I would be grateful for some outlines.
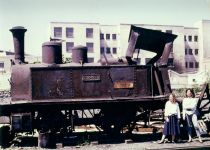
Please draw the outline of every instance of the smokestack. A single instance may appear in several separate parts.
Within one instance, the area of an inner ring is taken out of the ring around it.
[[[61,42],[51,41],[50,42],[46,42],[42,44],[42,61],[43,63],[52,64],[62,64],[62,46]]]
[[[10,29],[11,33],[12,31],[14,44],[15,56],[15,62],[18,63],[23,63],[25,62],[24,57],[24,38],[25,32],[28,30],[21,26],[15,26],[17,27],[12,27],[14,28]]]

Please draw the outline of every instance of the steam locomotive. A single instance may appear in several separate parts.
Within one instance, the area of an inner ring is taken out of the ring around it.
[[[121,133],[123,127],[128,127],[130,132],[134,127],[136,122],[151,111],[163,108],[171,90],[168,72],[167,61],[177,35],[154,30],[137,27],[132,25],[130,31],[128,42],[128,46],[125,58],[121,59],[111,59],[105,56],[99,63],[89,63],[87,58],[88,50],[86,46],[77,46],[72,49],[72,63],[62,63],[62,46],[61,42],[55,41],[50,41],[42,44],[42,63],[38,64],[26,64],[24,58],[24,35],[27,30],[23,27],[15,27],[10,30],[13,35],[15,54],[14,66],[12,66],[11,81],[11,98],[8,103],[0,103],[0,116],[10,116],[11,132],[15,133],[22,132],[33,132],[36,128],[40,134],[57,132],[64,133],[73,131],[76,125],[94,124],[103,131],[109,134]],[[138,65],[132,58],[135,51],[142,49],[156,53],[156,56],[151,59],[146,65]]]

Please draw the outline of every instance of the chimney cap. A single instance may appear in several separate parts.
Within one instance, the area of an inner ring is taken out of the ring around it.
[[[27,29],[26,29],[22,26],[16,26],[11,29],[10,30],[10,31],[21,30],[27,31]]]
[[[61,46],[61,42],[53,41],[48,41],[50,42],[45,42],[41,45],[44,46],[51,46],[56,45],[54,46],[58,45],[56,46]]]
[[[72,51],[73,50],[86,49],[87,49],[87,47],[82,45],[77,45],[79,46],[72,47]]]

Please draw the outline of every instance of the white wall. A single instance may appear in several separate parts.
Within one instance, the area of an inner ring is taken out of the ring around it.
[[[201,73],[202,71],[206,72],[204,71],[210,71],[210,20],[203,20],[198,22],[194,25],[197,27],[198,27],[199,31],[200,42],[199,46],[200,52],[200,69]]]
[[[169,71],[169,75],[171,86],[172,89],[183,88],[191,88],[196,85],[200,85],[205,83],[209,81],[209,76],[210,74],[207,72],[200,72],[193,74],[185,74],[187,73],[180,74],[174,71],[170,70]]]
[[[2,73],[4,74],[0,73],[0,91],[3,90],[10,90],[10,82],[9,82],[11,74],[9,73]]]

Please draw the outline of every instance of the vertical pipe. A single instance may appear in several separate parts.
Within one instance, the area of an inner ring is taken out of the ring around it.
[[[151,93],[152,91],[152,96],[154,96],[154,92],[153,81],[153,66],[151,65],[150,69],[151,67],[151,91],[152,89]]]
[[[23,63],[25,62],[24,57],[24,38],[25,32],[28,30],[26,29],[25,28],[20,26],[15,26],[17,27],[13,27],[13,28],[9,30],[12,32],[13,36],[14,47],[15,53],[15,62],[18,63]]]

